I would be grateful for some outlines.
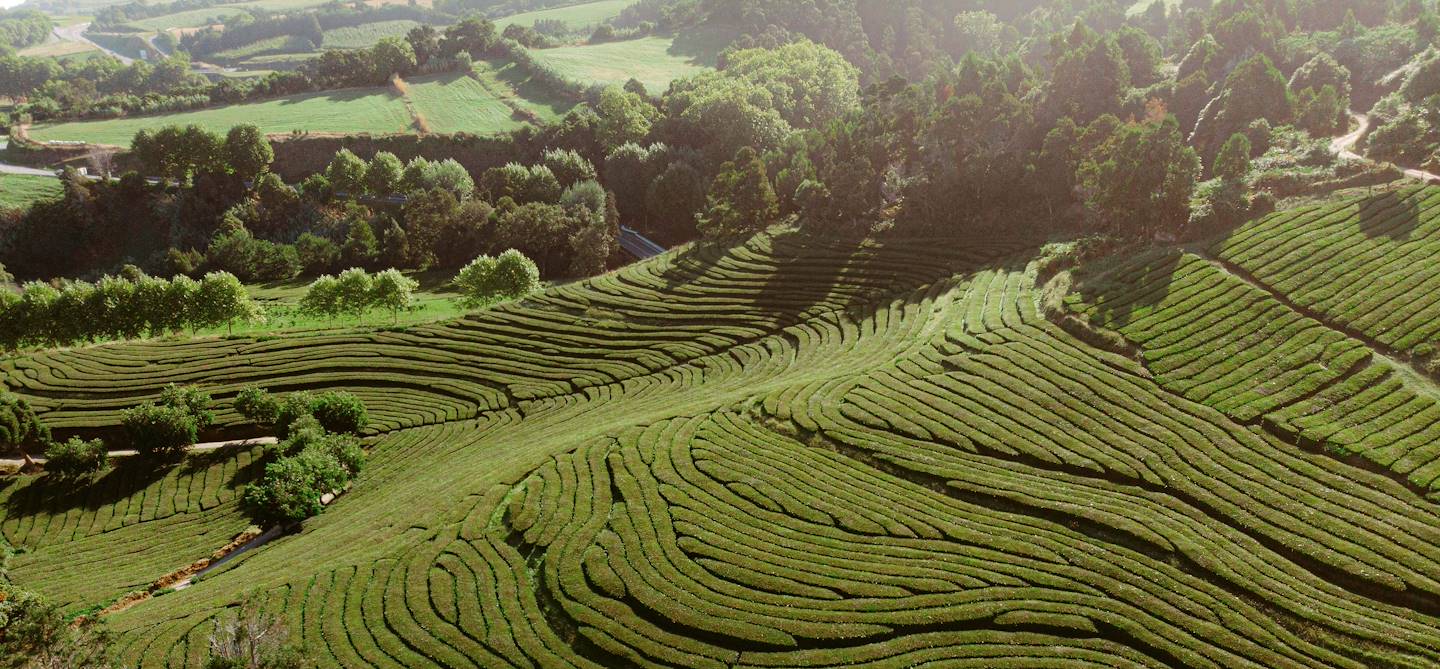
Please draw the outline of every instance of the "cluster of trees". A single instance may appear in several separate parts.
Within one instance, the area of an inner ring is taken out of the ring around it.
[[[341,492],[364,465],[364,452],[356,436],[369,421],[363,403],[352,394],[341,392],[311,393],[303,391],[276,398],[263,389],[247,388],[237,395],[234,408],[253,423],[274,427],[282,440],[267,450],[264,472],[259,480],[247,486],[242,493],[242,503],[259,519],[266,522],[297,522],[321,512],[323,495]]]
[[[254,318],[257,310],[247,291],[235,276],[219,272],[207,274],[198,281],[182,275],[167,280],[138,273],[131,276],[107,276],[96,282],[69,281],[58,287],[36,281],[23,284],[19,294],[0,289],[0,347],[10,351],[29,346],[56,346],[82,344],[107,339],[127,339],[215,327]]]
[[[494,257],[482,255],[463,267],[451,282],[461,294],[460,304],[468,308],[479,308],[498,301],[518,299],[537,291],[541,288],[540,273],[535,263],[515,249],[510,249]]]
[[[337,316],[347,315],[363,319],[370,311],[378,308],[391,312],[393,322],[398,321],[398,314],[412,306],[417,282],[403,275],[399,270],[391,268],[372,275],[359,268],[350,268],[335,276],[325,275],[318,278],[309,286],[300,303],[300,310],[309,315],[333,320]]]
[[[112,58],[60,59],[9,54],[0,57],[0,95],[23,101],[14,106],[11,118],[22,121],[39,121],[62,118],[102,117],[183,110],[208,104],[210,86],[204,77],[192,72],[188,60],[182,56],[167,58],[153,64],[138,60],[126,65]]]
[[[1420,57],[1397,91],[1377,101],[1369,113],[1375,128],[1364,138],[1364,148],[1368,156],[1408,166],[1437,167],[1436,155],[1440,153],[1440,54],[1428,51]]]
[[[215,415],[211,409],[212,397],[195,386],[179,386],[173,383],[166,386],[156,402],[147,401],[122,412],[121,421],[127,444],[136,450],[141,456],[165,460],[181,456],[187,447],[197,442],[200,432],[213,424]]]
[[[18,9],[7,11],[0,11],[0,43],[15,50],[42,43],[48,38],[54,26],[53,21],[44,13],[30,9]]]
[[[216,175],[233,175],[243,180],[254,180],[268,169],[274,157],[270,143],[256,126],[245,124],[234,126],[224,136],[193,124],[182,126],[171,124],[153,130],[141,129],[134,135],[131,145],[132,153],[141,166],[146,176],[159,177],[186,182],[201,173]]]

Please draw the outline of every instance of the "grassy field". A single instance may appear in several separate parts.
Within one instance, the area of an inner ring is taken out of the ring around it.
[[[204,384],[217,397],[219,425],[237,423],[228,403],[241,386],[349,389],[367,402],[369,462],[352,489],[299,531],[246,554],[188,588],[107,617],[126,663],[146,667],[202,667],[212,619],[253,595],[322,666],[829,667],[1359,667],[1440,665],[1440,513],[1424,474],[1440,463],[1433,382],[1401,371],[1329,319],[1309,316],[1197,245],[1087,264],[1036,285],[1049,253],[1034,240],[904,239],[861,243],[778,231],[737,243],[686,247],[625,269],[452,320],[393,329],[133,343],[29,354],[0,361],[0,373],[56,427],[99,430],[171,381]],[[74,610],[108,601],[224,543],[247,522],[234,508],[235,490],[253,474],[253,452],[240,448],[156,472],[118,469],[75,491],[35,475],[0,484],[0,533],[29,550],[14,570],[20,584],[48,592]],[[1334,221],[1307,210],[1280,213],[1213,247],[1261,248],[1324,236]],[[1359,265],[1313,252],[1306,261],[1344,276]],[[1395,256],[1396,285],[1430,267]],[[1333,204],[1337,217],[1359,222],[1354,202]],[[1437,235],[1422,224],[1409,229],[1409,243]],[[282,300],[298,287],[271,287]]]
[[[546,20],[560,21],[573,28],[581,28],[598,25],[618,15],[625,7],[634,4],[636,0],[599,0],[595,2],[586,2],[569,6],[552,8],[522,13],[496,19],[495,24],[501,30],[510,25],[515,24],[532,27],[537,21]]]
[[[245,13],[244,5],[220,5],[212,7],[185,11],[130,22],[129,25],[141,30],[157,32],[180,28],[190,28],[211,25],[226,17]]]
[[[29,135],[39,141],[61,140],[127,146],[137,130],[167,124],[198,124],[222,133],[237,124],[255,123],[266,133],[284,134],[297,129],[310,132],[367,133],[382,134],[414,131],[417,127],[402,97],[392,88],[351,89],[293,96],[280,99],[158,116],[71,122],[34,126]],[[512,130],[525,122],[524,116],[516,116],[511,105],[548,122],[559,118],[574,105],[527,81],[508,61],[479,61],[475,76],[447,74],[415,78],[408,82],[408,90],[415,112],[423,116],[431,132],[487,134]]]
[[[37,200],[58,198],[62,191],[60,180],[49,177],[7,174],[0,174],[0,208],[25,208]]]
[[[52,36],[51,41],[25,48],[17,52],[20,56],[33,57],[53,57],[57,58],[90,52],[98,51],[97,47],[87,43],[56,39]]]
[[[462,74],[453,74],[410,82],[408,95],[413,102],[416,113],[423,117],[429,130],[440,133],[467,132],[482,134],[509,130],[520,126],[523,122],[515,117],[511,109],[473,77]]]
[[[159,116],[83,121],[36,126],[29,133],[36,140],[73,140],[104,144],[127,146],[137,130],[167,124],[197,124],[222,133],[237,124],[254,123],[267,133],[286,133],[296,129],[310,132],[373,133],[403,133],[411,128],[411,120],[400,97],[390,87],[366,89],[349,89],[300,95],[259,102]]]
[[[677,50],[675,39],[669,37],[651,36],[635,40],[578,46],[533,50],[536,59],[553,67],[565,77],[583,82],[600,83],[623,83],[633,77],[640,80],[650,91],[663,92],[673,80],[702,72],[710,67],[704,58]]]
[[[372,46],[382,39],[388,37],[402,37],[421,23],[411,20],[383,21],[324,31],[323,47],[327,48],[346,49],[367,48]]]

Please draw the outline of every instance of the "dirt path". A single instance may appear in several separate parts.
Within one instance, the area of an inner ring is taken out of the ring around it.
[[[1352,113],[1351,118],[1359,125],[1356,130],[1344,136],[1336,138],[1331,142],[1331,151],[1341,158],[1353,160],[1366,160],[1366,158],[1354,151],[1354,147],[1363,136],[1370,130],[1371,122],[1370,118],[1364,114]],[[1440,175],[1423,170],[1401,168],[1406,177],[1424,181],[1440,181]]]
[[[277,439],[273,435],[242,440],[234,440],[196,443],[187,449],[186,453],[204,452],[216,450],[231,445],[265,445],[277,443]],[[22,466],[26,463],[23,458],[0,458],[0,466]],[[137,451],[132,449],[110,450],[109,457],[127,457],[137,455]],[[34,457],[34,462],[42,464],[46,461],[44,457]]]

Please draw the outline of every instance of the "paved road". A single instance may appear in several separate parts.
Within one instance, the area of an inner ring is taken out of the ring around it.
[[[85,37],[84,32],[89,27],[90,23],[81,23],[67,26],[54,27],[53,33],[58,39],[89,44],[109,55],[116,58],[126,65],[132,64],[134,59],[111,50]]]
[[[667,249],[643,236],[637,231],[625,226],[621,226],[621,232],[617,242],[622,249],[639,259],[643,260],[664,253]]]
[[[268,436],[248,439],[198,443],[188,447],[187,452],[202,452],[216,450],[231,445],[265,445],[277,443],[276,437]],[[139,453],[133,449],[109,450],[109,457],[125,457],[137,455]],[[26,462],[21,458],[0,458],[0,466],[23,466]],[[42,464],[46,461],[44,457],[35,457],[34,462]]]
[[[1370,130],[1371,121],[1368,115],[1352,113],[1352,119],[1357,123],[1357,129],[1349,134],[1334,139],[1331,144],[1331,151],[1341,158],[1356,160],[1364,160],[1365,158],[1353,150],[1358,141]],[[1419,169],[1401,169],[1407,177],[1423,181],[1440,181],[1440,175]]]

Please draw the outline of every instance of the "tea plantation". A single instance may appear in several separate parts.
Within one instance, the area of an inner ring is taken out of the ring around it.
[[[370,407],[369,464],[352,489],[301,529],[235,559],[193,585],[106,616],[126,661],[145,667],[202,667],[214,618],[256,595],[310,657],[327,667],[1423,667],[1440,665],[1440,409],[1427,365],[1434,333],[1434,263],[1416,262],[1440,239],[1437,188],[1278,212],[1213,243],[1153,250],[1060,273],[1033,239],[908,239],[856,244],[783,232],[694,247],[454,321],[372,333],[119,344],[10,357],[0,371],[54,429],[103,433],[128,408],[173,382],[202,384],[216,396],[222,429],[239,425],[228,403],[241,387],[351,390]],[[117,468],[75,493],[30,476],[0,488],[0,533],[24,548],[15,578],[80,610],[105,604],[225,545],[249,523],[236,507],[236,489],[256,474],[244,447],[199,454],[168,470]]]

